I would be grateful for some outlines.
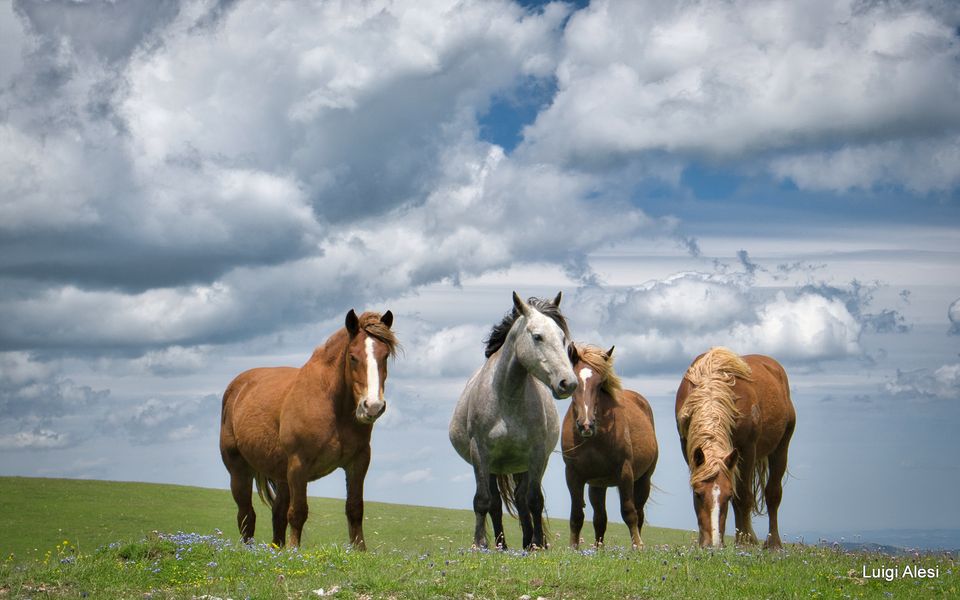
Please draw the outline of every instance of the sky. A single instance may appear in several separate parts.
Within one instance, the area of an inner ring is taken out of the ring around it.
[[[366,499],[469,509],[473,474],[446,439],[449,417],[467,379],[483,363],[483,337],[511,306],[511,292],[552,297],[561,289],[574,340],[616,347],[617,371],[653,405],[661,453],[646,518],[651,525],[694,529],[695,519],[673,414],[675,391],[691,359],[715,344],[776,357],[787,369],[798,416],[780,516],[781,532],[789,542],[800,532],[960,529],[956,428],[960,418],[960,7],[950,2],[790,1],[514,3],[506,0],[321,2],[54,0],[0,3],[0,474],[161,482],[225,488],[229,480],[218,453],[220,397],[233,376],[253,366],[302,365],[351,310],[392,310],[403,352],[389,368],[386,414],[376,423]],[[562,459],[556,454],[544,479],[550,515],[569,514]],[[342,474],[311,483],[310,494],[344,497]]]

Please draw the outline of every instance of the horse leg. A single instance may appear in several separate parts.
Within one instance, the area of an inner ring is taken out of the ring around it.
[[[253,470],[240,455],[239,452],[225,451],[221,455],[230,475],[230,485],[232,495],[238,508],[237,519],[238,528],[241,534],[244,543],[253,543],[256,520],[256,514],[253,507],[252,500]]]
[[[736,532],[735,543],[740,544],[756,545],[758,541],[752,526],[752,513],[755,507],[755,499],[753,491],[753,484],[755,461],[755,450],[752,446],[741,452],[739,464],[739,474],[736,485],[737,489],[736,497],[732,501],[735,516]]]
[[[515,489],[514,495],[518,516],[522,531],[522,547],[525,549],[529,548],[533,537],[533,528],[529,506],[527,493],[529,481],[527,473],[514,474]]]
[[[588,490],[588,494],[591,505],[593,509],[593,523],[595,534],[595,546],[598,548],[602,547],[607,524],[607,516],[605,504],[606,500],[606,488],[591,485]]]
[[[569,465],[565,468],[566,481],[571,500],[571,510],[569,523],[570,529],[570,547],[576,550],[579,546],[581,533],[584,520],[584,487],[585,483]]]
[[[644,512],[645,504],[649,497],[651,489],[651,474],[649,471],[634,483],[634,504],[636,508],[638,520],[637,529],[638,536],[642,533],[642,529],[644,522]],[[641,537],[639,547],[642,549],[644,545]]]
[[[296,455],[291,455],[288,460],[287,476],[289,499],[288,520],[290,528],[290,547],[300,547],[302,530],[308,515],[307,492],[307,479],[305,467],[302,460]]]
[[[489,478],[489,487],[491,499],[489,511],[494,533],[496,547],[502,550],[507,550],[507,545],[505,541],[503,522],[503,505],[496,475],[490,473]]]
[[[541,462],[532,463],[527,474],[528,489],[526,494],[533,527],[533,533],[530,543],[530,549],[546,549],[549,542],[546,538],[543,517],[545,503],[542,488],[542,479],[546,466],[546,458]],[[535,456],[540,453],[530,452]],[[546,453],[547,458],[550,453]]]
[[[370,461],[370,450],[368,446],[364,451],[360,452],[354,460],[345,467],[347,495],[345,505],[345,510],[348,523],[350,542],[354,548],[361,551],[366,550],[365,541],[362,527],[363,523],[364,504],[363,499],[363,485]]]
[[[481,451],[479,445],[475,440],[471,439],[470,445],[471,461],[474,467],[476,486],[476,492],[474,497],[473,506],[475,514],[475,523],[474,546],[478,548],[488,548],[486,532],[486,516],[492,502],[489,481],[490,475],[486,457]]]
[[[286,482],[277,482],[276,495],[272,509],[273,544],[281,548],[285,546],[288,513],[290,501],[290,496],[289,487]]]
[[[765,490],[765,496],[769,521],[769,531],[767,539],[764,544],[765,548],[777,550],[781,549],[782,545],[778,529],[778,510],[782,497],[782,479],[786,471],[788,447],[790,437],[789,433],[783,439],[778,447],[768,458],[769,472]]]
[[[629,531],[633,548],[638,549],[642,547],[643,543],[640,537],[638,522],[638,515],[635,504],[634,495],[634,486],[633,471],[630,467],[629,463],[625,463],[621,471],[620,478],[617,486],[620,498],[621,515]]]

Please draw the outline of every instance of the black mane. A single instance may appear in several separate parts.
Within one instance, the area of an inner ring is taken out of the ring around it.
[[[486,344],[485,357],[488,358],[503,346],[511,328],[520,315],[515,308],[504,316],[500,323],[494,325],[488,337],[484,342]],[[528,305],[550,318],[561,328],[568,340],[570,336],[565,317],[560,312],[560,308],[551,301],[531,296],[527,301]]]

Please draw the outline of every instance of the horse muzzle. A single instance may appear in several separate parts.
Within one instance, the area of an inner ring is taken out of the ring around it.
[[[356,416],[357,420],[364,424],[371,424],[377,420],[386,410],[386,402],[381,400],[373,402],[365,399],[357,406]]]
[[[558,399],[564,399],[570,397],[579,386],[576,377],[568,379],[566,378],[562,379],[553,386],[553,394]]]
[[[581,437],[587,438],[592,437],[596,434],[597,427],[595,421],[594,421],[584,426],[581,422],[576,422],[576,426],[577,432]]]

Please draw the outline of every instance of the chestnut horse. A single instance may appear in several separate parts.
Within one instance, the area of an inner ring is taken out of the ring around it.
[[[644,507],[650,493],[652,475],[656,467],[658,452],[652,410],[646,399],[634,391],[623,389],[613,367],[613,347],[605,352],[597,346],[573,344],[569,348],[570,359],[580,380],[562,424],[561,438],[567,485],[571,496],[570,543],[573,548],[578,548],[584,517],[584,485],[589,483],[589,497],[594,513],[595,546],[602,546],[607,523],[605,496],[608,487],[617,487],[620,497],[621,515],[629,530],[633,547],[642,549],[641,531],[644,519]]]
[[[736,543],[758,543],[751,522],[751,514],[762,514],[761,506],[765,501],[769,519],[769,532],[764,547],[781,549],[777,515],[782,496],[782,479],[786,471],[788,448],[796,420],[786,373],[777,360],[761,355],[738,356],[729,349],[717,347],[698,357],[688,369],[678,389],[675,409],[682,450],[691,472],[690,479],[699,528],[699,545],[722,547],[728,501],[732,499],[736,524]]]
[[[543,517],[544,500],[541,483],[551,453],[555,447],[559,436],[559,419],[553,398],[568,398],[578,385],[566,352],[568,333],[566,322],[559,310],[560,294],[552,301],[531,298],[525,303],[514,291],[513,298],[514,308],[492,331],[487,341],[486,362],[469,380],[457,404],[449,426],[450,441],[459,455],[474,467],[476,490],[474,498],[475,524],[474,543],[476,547],[487,547],[486,514],[490,513],[497,547],[506,549],[502,520],[501,494],[509,510],[518,514],[523,533],[523,548],[546,548]]]
[[[272,509],[273,543],[281,547],[285,544],[286,530],[290,524],[290,544],[300,546],[302,529],[307,517],[307,483],[342,467],[346,474],[346,513],[352,546],[365,550],[362,526],[363,512],[363,484],[370,460],[370,441],[373,423],[386,409],[383,392],[387,373],[387,357],[395,355],[397,342],[391,329],[393,314],[366,312],[359,316],[351,309],[346,316],[345,325],[314,351],[304,367],[257,368],[243,372],[231,382],[224,393],[220,442],[221,456],[231,478],[231,490],[238,507],[237,522],[244,541],[251,542],[254,536],[256,517],[252,503],[252,482],[256,481],[259,495]]]

